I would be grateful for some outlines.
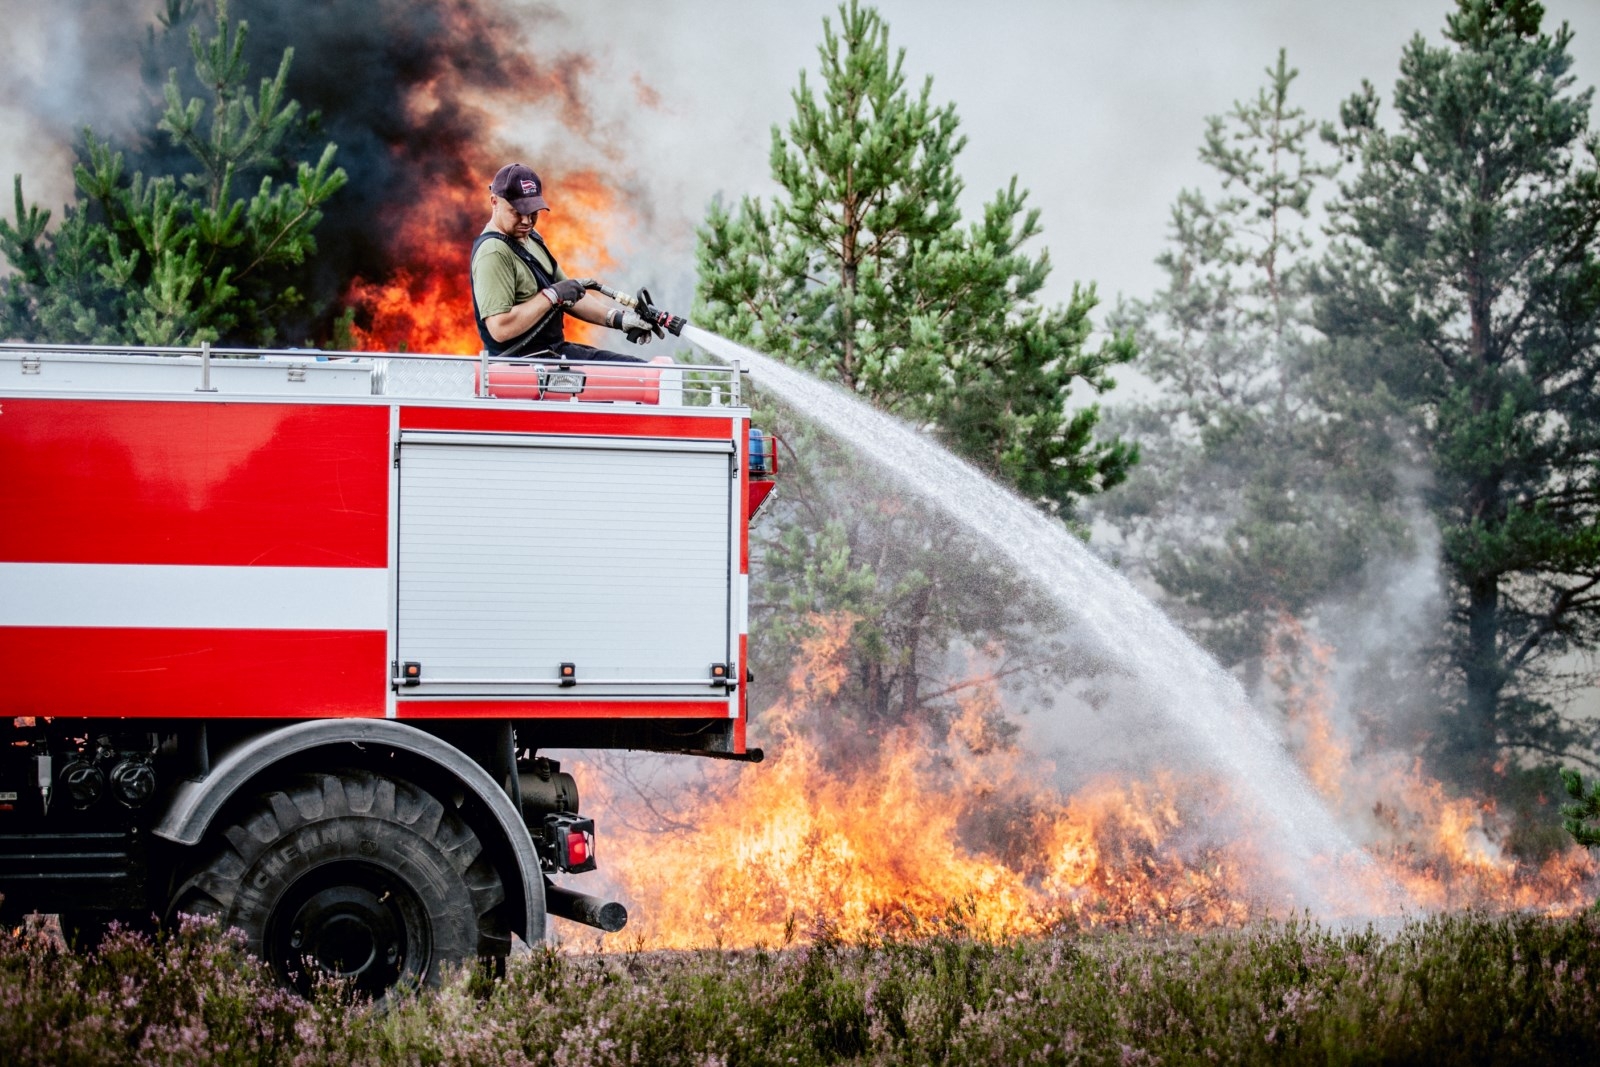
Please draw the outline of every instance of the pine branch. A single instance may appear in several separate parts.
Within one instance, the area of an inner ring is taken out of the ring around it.
[[[1560,775],[1567,794],[1575,802],[1562,805],[1563,827],[1579,845],[1588,848],[1600,848],[1600,779],[1586,790],[1579,774],[1567,768],[1560,768]]]

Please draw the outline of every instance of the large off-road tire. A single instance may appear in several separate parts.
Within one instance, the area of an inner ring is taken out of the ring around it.
[[[407,782],[359,771],[299,776],[259,798],[256,806],[222,830],[213,853],[174,893],[169,917],[184,913],[216,917],[224,927],[242,930],[250,950],[269,964],[281,983],[307,993],[320,975],[342,978],[376,999],[394,990],[438,983],[442,966],[507,956],[510,938],[503,917],[504,884],[473,831],[434,796]]]

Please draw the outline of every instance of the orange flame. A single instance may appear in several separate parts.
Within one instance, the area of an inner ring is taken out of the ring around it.
[[[776,756],[758,768],[696,767],[701,780],[664,796],[670,829],[630,829],[630,796],[598,768],[579,771],[606,814],[606,871],[632,914],[629,943],[665,947],[774,945],[820,933],[855,939],[949,927],[992,938],[1038,933],[1061,924],[1196,929],[1235,926],[1264,915],[1292,911],[1271,868],[1277,850],[1268,833],[1233,810],[1224,781],[1163,771],[1144,781],[1099,780],[1065,796],[1051,784],[1054,768],[1039,757],[992,743],[999,694],[992,678],[971,687],[942,736],[907,726],[887,736],[873,754],[845,767],[829,760],[817,740],[827,727],[813,709],[830,705],[844,683],[851,616],[819,617],[789,682],[789,697],[771,710],[761,727],[776,743]],[[1367,871],[1338,871],[1339,881],[1399,884],[1419,908],[1576,909],[1592,898],[1600,869],[1581,848],[1560,853],[1535,870],[1499,855],[1492,810],[1449,796],[1411,761],[1352,759],[1353,745],[1331,724],[1331,651],[1299,636],[1301,679],[1291,688],[1291,731],[1308,772],[1335,810],[1365,833],[1374,862]]]
[[[1417,907],[1429,910],[1476,908],[1493,910],[1526,909],[1571,913],[1593,900],[1600,868],[1586,851],[1573,845],[1535,867],[1507,856],[1500,845],[1509,828],[1490,802],[1448,793],[1444,784],[1426,774],[1418,757],[1391,751],[1362,752],[1359,764],[1355,758],[1356,745],[1333,724],[1334,697],[1330,680],[1334,658],[1332,647],[1311,637],[1296,620],[1284,618],[1273,638],[1270,673],[1282,692],[1300,762],[1326,802],[1348,827],[1356,827],[1365,847],[1377,862],[1379,873],[1401,887]]]
[[[809,710],[835,696],[846,677],[843,655],[854,619],[843,615],[820,618],[790,681],[791,697],[773,709],[764,724],[779,740],[777,757],[756,769],[713,768],[693,794],[692,820],[662,834],[608,827],[608,868],[635,916],[632,935],[656,946],[775,944],[824,929],[851,939],[886,932],[912,933],[951,924],[986,938],[1038,933],[1068,921],[1099,925],[1166,924],[1186,929],[1240,923],[1257,909],[1242,875],[1248,850],[1185,841],[1196,832],[1184,813],[1208,807],[1201,794],[1216,786],[1163,774],[1150,784],[1103,781],[1066,799],[1047,785],[1052,767],[1019,751],[993,745],[991,725],[999,705],[993,678],[971,688],[942,738],[910,726],[894,732],[869,756],[848,769],[830,764],[810,736],[817,726]],[[626,802],[610,788],[602,806]]]
[[[422,203],[406,207],[394,245],[398,265],[388,277],[377,280],[355,278],[346,290],[345,302],[358,313],[352,332],[357,350],[462,355],[476,355],[482,347],[475,324],[468,268],[468,250],[489,216],[488,193],[479,189],[436,186]],[[545,180],[553,211],[541,220],[541,232],[569,277],[603,276],[616,266],[607,249],[608,224],[615,214],[616,195],[593,172],[577,172]],[[566,320],[566,338],[582,343],[600,344],[598,329],[569,315]],[[498,163],[473,167],[474,172],[493,176]]]

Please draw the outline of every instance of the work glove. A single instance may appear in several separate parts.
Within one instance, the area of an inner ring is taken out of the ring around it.
[[[629,342],[637,344],[647,343],[654,337],[664,337],[663,329],[648,322],[632,311],[616,308],[607,315],[607,326],[622,331]]]
[[[564,310],[570,308],[584,296],[587,291],[583,279],[566,279],[557,282],[553,285],[541,290],[541,294],[554,306]]]

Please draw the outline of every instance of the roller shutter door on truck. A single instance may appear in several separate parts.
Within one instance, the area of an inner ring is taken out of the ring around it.
[[[421,684],[407,694],[559,697],[704,695],[710,665],[731,660],[734,488],[731,441],[430,433],[402,435],[398,527],[398,659],[421,664]],[[578,686],[557,687],[562,663],[575,664]]]

